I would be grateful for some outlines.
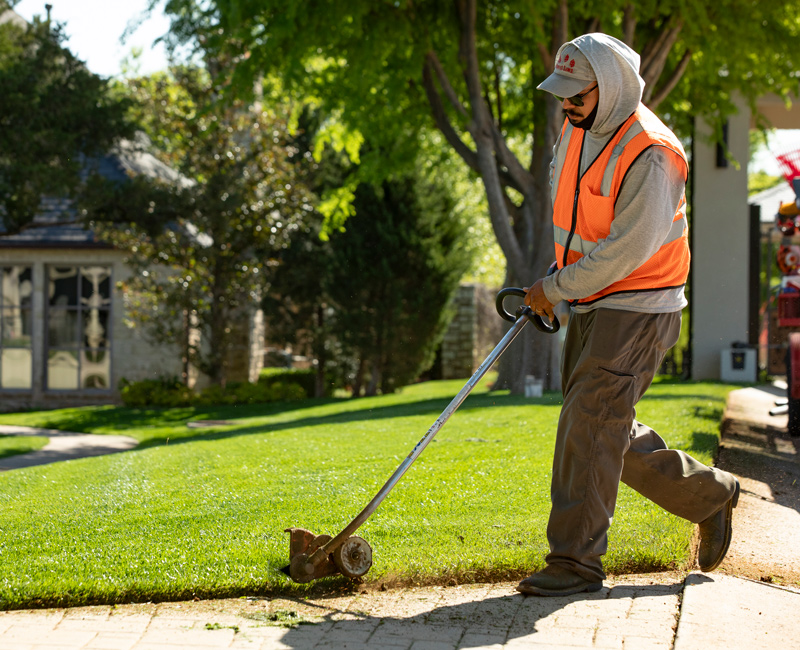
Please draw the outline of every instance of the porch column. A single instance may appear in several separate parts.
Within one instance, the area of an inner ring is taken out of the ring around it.
[[[749,232],[749,216],[747,196],[747,167],[749,152],[750,111],[744,101],[738,101],[739,113],[730,117],[727,130],[728,148],[734,159],[726,164],[718,155],[717,145],[709,143],[712,131],[701,118],[696,118],[692,161],[693,187],[690,234],[692,247],[692,269],[690,281],[692,372],[692,379],[719,379],[721,352],[729,348],[733,342],[748,342]]]

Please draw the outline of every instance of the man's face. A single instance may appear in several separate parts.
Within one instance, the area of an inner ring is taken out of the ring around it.
[[[562,102],[562,111],[573,125],[583,121],[595,108],[599,99],[599,93],[596,80],[584,87],[578,95],[572,98],[564,98]],[[573,99],[584,104],[580,106],[573,103]]]

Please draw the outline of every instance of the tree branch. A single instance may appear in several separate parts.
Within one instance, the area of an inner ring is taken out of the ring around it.
[[[423,84],[437,128],[442,132],[448,142],[472,170],[479,172],[476,152],[471,149],[460,137],[448,119],[443,103],[434,83],[431,71],[430,59],[426,59],[423,68]]]
[[[554,60],[559,48],[568,40],[568,0],[559,0],[559,3],[553,24],[550,62],[551,72],[554,65]]]
[[[500,67],[495,59],[494,66],[494,88],[496,97],[497,115],[496,123],[499,130],[502,131],[503,112],[501,91],[500,74]]]
[[[654,86],[659,77],[663,71],[667,58],[679,35],[682,28],[682,21],[679,20],[676,25],[670,28],[665,27],[653,45],[647,49],[647,56],[643,57],[640,74],[650,86]]]
[[[425,59],[425,65],[431,67],[435,73],[439,83],[451,105],[464,117],[469,117],[469,113],[458,97],[447,76],[435,51],[430,49],[426,54]]]
[[[637,21],[635,15],[635,10],[633,4],[630,3],[625,6],[623,13],[623,39],[624,43],[633,48],[635,32]]]
[[[592,33],[600,31],[600,22],[599,18],[595,17],[586,23],[585,33]]]
[[[505,201],[507,196],[503,189],[495,155],[494,125],[483,97],[481,86],[476,41],[476,0],[456,0],[456,5],[461,25],[461,33],[459,55],[462,63],[469,96],[473,120],[470,131],[476,143],[478,164],[486,192],[491,222],[499,245],[516,277],[525,278],[529,276],[526,260],[512,227],[511,220]]]
[[[544,67],[547,74],[551,74],[554,70],[555,57],[561,45],[567,41],[568,35],[568,0],[559,0],[559,4],[556,10],[552,26],[550,47],[549,51],[542,41],[537,43],[538,52]],[[539,27],[544,31],[543,26],[539,22]]]
[[[522,193],[527,195],[532,184],[533,179],[528,171],[520,162],[514,153],[510,150],[504,137],[498,127],[493,122],[492,127],[492,137],[498,160],[508,171],[511,182],[507,184],[513,187]]]
[[[423,84],[432,112],[436,126],[456,152],[473,171],[480,173],[476,152],[469,147],[461,138],[451,123],[447,116],[444,105],[435,86],[430,69],[426,64],[423,68]],[[513,187],[521,192],[524,191],[514,180],[508,172],[498,169],[500,181],[504,187]]]
[[[653,92],[652,96],[647,104],[651,110],[655,110],[660,103],[664,100],[677,84],[685,72],[691,60],[692,51],[687,49],[680,61],[670,76],[657,91]]]

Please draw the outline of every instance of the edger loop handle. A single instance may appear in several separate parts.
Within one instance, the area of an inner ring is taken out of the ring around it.
[[[527,305],[521,305],[517,310],[516,317],[506,311],[503,303],[507,296],[525,297],[526,293],[522,288],[509,287],[501,290],[497,295],[496,306],[499,315],[504,319],[513,323],[521,317],[524,316],[530,320],[534,324],[536,328],[542,332],[551,334],[557,332],[560,328],[560,323],[557,317],[554,316],[552,323],[546,323],[542,317],[534,313]]]

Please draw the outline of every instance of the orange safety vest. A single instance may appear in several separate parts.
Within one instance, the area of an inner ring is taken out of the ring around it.
[[[640,103],[636,112],[621,125],[583,175],[579,177],[580,161],[585,131],[574,127],[565,119],[553,172],[555,253],[558,269],[573,263],[589,253],[609,235],[618,193],[630,167],[645,150],[653,146],[664,146],[681,157],[683,178],[688,178],[688,165],[686,155],[680,142],[652,111]],[[611,294],[675,288],[685,285],[688,276],[690,260],[685,192],[676,211],[672,228],[658,251],[632,273],[595,294],[578,300],[581,305],[591,303]]]

